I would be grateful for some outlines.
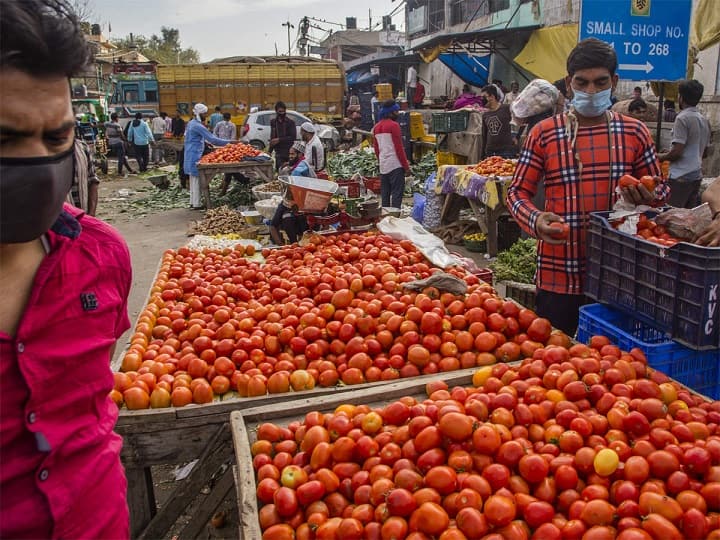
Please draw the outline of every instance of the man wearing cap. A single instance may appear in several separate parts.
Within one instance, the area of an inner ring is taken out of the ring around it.
[[[325,162],[324,149],[320,140],[316,133],[315,126],[309,122],[306,122],[301,125],[301,137],[305,144],[305,160],[313,171],[316,174],[325,168]]]
[[[199,173],[197,168],[197,164],[203,154],[204,145],[206,141],[216,146],[224,146],[232,141],[225,140],[214,136],[204,125],[209,107],[201,103],[197,103],[193,108],[194,117],[187,125],[184,144],[184,170],[186,174],[190,176],[190,209],[202,209]]]
[[[393,100],[386,100],[379,112],[381,120],[373,127],[373,142],[375,153],[378,158],[381,184],[381,197],[383,207],[389,207],[400,208],[405,184],[404,178],[410,167],[403,146],[400,128],[397,120],[399,112],[399,105]]]
[[[280,170],[279,175],[286,175],[310,177],[315,177],[314,171],[310,167],[305,159],[304,153],[305,151],[305,144],[301,141],[296,141],[290,149],[288,161],[287,165]]]

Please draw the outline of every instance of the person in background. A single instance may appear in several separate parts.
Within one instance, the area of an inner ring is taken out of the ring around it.
[[[214,130],[214,135],[218,138],[232,142],[236,141],[237,137],[237,129],[235,124],[230,121],[231,117],[231,113],[227,112],[223,114],[223,120],[217,124]],[[241,180],[246,177],[239,173],[225,173],[221,187],[221,195],[225,195],[232,180]]]
[[[171,133],[172,131],[172,118],[165,112],[160,112],[160,116],[165,120],[165,132],[167,133]]]
[[[210,116],[209,121],[209,131],[213,132],[217,124],[223,120],[223,116],[221,112],[221,106],[216,106],[214,110],[216,111]]]
[[[197,165],[203,154],[204,147],[206,142],[216,146],[225,146],[230,142],[216,137],[205,127],[206,116],[208,111],[207,106],[201,103],[197,103],[193,108],[194,117],[187,125],[184,143],[184,158],[183,163],[185,172],[190,178],[190,209],[197,210],[202,208],[199,172],[197,168]]]
[[[558,89],[560,93],[560,97],[558,99],[556,110],[557,114],[568,112],[570,107],[570,102],[572,98],[572,90],[568,88],[566,84],[565,79],[559,79],[552,84]]]
[[[608,110],[611,95],[618,81],[616,52],[608,43],[591,38],[580,42],[568,56],[566,84],[573,92],[572,111],[543,120],[532,129],[524,144],[507,198],[507,207],[524,232],[538,239],[536,312],[551,321],[554,326],[573,337],[577,327],[580,307],[588,301],[584,294],[585,254],[585,240],[590,212],[611,210],[616,200],[615,190],[622,175],[629,174],[639,178],[645,175],[655,176],[659,185],[651,192],[642,185],[622,189],[623,198],[633,204],[662,205],[670,189],[659,177],[660,170],[652,139],[645,124],[635,119]],[[542,186],[545,190],[544,204],[541,209],[531,201]],[[555,223],[559,223],[563,233],[558,237]]]
[[[372,97],[370,102],[371,106],[372,118],[374,124],[376,121],[376,104],[379,103],[378,95],[378,91],[373,91]]]
[[[519,83],[516,81],[512,81],[510,87],[510,92],[507,93],[502,103],[506,105],[511,105],[514,100],[516,99],[520,92],[519,89]]]
[[[675,105],[674,101],[670,100],[666,100],[664,105],[663,122],[674,122],[677,115],[677,113],[675,109]]]
[[[517,157],[517,147],[513,139],[511,126],[512,114],[508,105],[501,105],[496,85],[487,85],[482,90],[482,96],[486,101],[488,109],[482,116],[482,143],[481,158],[492,156],[499,156],[507,158]]]
[[[152,162],[156,165],[160,165],[163,160],[163,151],[160,145],[165,133],[166,129],[165,117],[162,115],[166,113],[160,113],[160,115],[153,118],[151,122],[151,128],[155,144],[153,145],[152,152]]]
[[[182,117],[179,109],[175,114],[171,121],[171,135],[175,138],[180,138],[184,137],[186,122]],[[176,151],[178,166],[178,174],[181,187],[185,189],[187,188],[188,180],[188,176],[184,170],[184,146]]]
[[[407,75],[407,102],[409,108],[414,108],[415,104],[415,94],[417,86],[418,79],[418,75],[417,71],[416,66],[411,64],[408,68]]]
[[[110,149],[114,152],[117,157],[118,163],[118,176],[123,175],[123,167],[124,165],[131,174],[137,174],[131,168],[127,158],[125,145],[128,144],[123,130],[118,121],[118,117],[117,113],[112,113],[110,117],[110,121],[105,123],[105,131]],[[128,177],[127,173],[125,173],[124,177]]]
[[[305,160],[312,170],[316,175],[325,168],[325,155],[322,143],[316,133],[315,126],[309,122],[304,122],[301,126],[301,136],[302,140],[305,144]]]
[[[642,121],[647,113],[647,103],[641,98],[634,98],[628,106],[628,114],[632,117]]]
[[[96,173],[94,164],[88,145],[80,139],[76,138],[74,146],[74,161],[75,159],[73,184],[67,198],[67,202],[72,205],[83,210],[89,215],[94,217],[96,213],[98,198],[98,190],[100,181]]]
[[[118,339],[130,326],[126,307],[133,275],[128,247],[115,229],[64,202],[73,182],[75,121],[71,105],[70,78],[83,75],[93,59],[81,25],[68,2],[61,0],[0,0],[0,136],[0,341],[0,442],[2,465],[0,469],[0,538],[125,539],[129,538],[128,488],[120,456],[122,438],[113,431],[119,410],[109,396],[114,384],[110,363]]]
[[[712,220],[710,224],[699,236],[696,243],[703,246],[712,247],[720,247],[720,177],[717,177],[708,187],[703,194],[702,199],[702,203],[708,203],[712,216]]]
[[[287,116],[287,110],[284,102],[278,101],[274,108],[276,113],[275,117],[271,121],[271,132],[270,137],[269,152],[275,151],[275,165],[277,171],[287,162],[290,148],[296,139],[297,135],[297,128],[295,123],[291,118]]]
[[[140,172],[144,172],[148,169],[150,143],[154,141],[153,135],[147,123],[143,121],[142,113],[138,112],[128,128],[128,141],[132,144],[136,160],[137,160]]]
[[[635,86],[633,90],[632,95],[632,99],[641,99],[642,97],[642,88],[638,86]]]
[[[483,98],[475,94],[469,85],[463,84],[462,93],[456,98],[450,110],[457,110],[466,107],[470,107],[474,106],[485,107],[485,102]]]
[[[280,202],[270,223],[269,229],[272,241],[277,245],[283,245],[284,241],[280,231],[284,231],[288,237],[290,243],[294,243],[308,228],[306,217],[301,213],[298,212],[292,201],[286,201],[284,200]],[[307,163],[304,158],[305,144],[301,141],[295,141],[289,152],[289,162],[280,172],[281,176],[291,175],[292,176],[315,177],[314,173]]]
[[[386,100],[380,111],[380,120],[373,128],[373,146],[378,159],[381,185],[381,199],[383,207],[401,208],[405,184],[405,175],[410,172],[410,167],[403,146],[400,128],[397,120],[399,113],[399,105],[393,100]]]
[[[223,114],[223,121],[219,122],[215,127],[213,133],[215,136],[228,141],[237,141],[237,129],[235,124],[231,120],[231,114],[227,112]]]
[[[671,191],[669,202],[671,206],[682,208],[693,208],[700,204],[699,190],[702,179],[702,160],[705,156],[710,142],[711,129],[708,121],[696,107],[703,95],[704,87],[701,83],[695,80],[684,80],[679,83],[678,90],[678,102],[680,110],[675,119],[672,131],[671,146],[670,151],[659,154],[660,161],[670,161],[669,180]]]

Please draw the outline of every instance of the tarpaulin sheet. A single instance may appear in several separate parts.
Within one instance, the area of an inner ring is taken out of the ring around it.
[[[717,0],[698,0],[694,10],[693,19],[691,25],[691,32],[690,41],[691,45],[701,51],[706,49],[711,46],[720,41],[720,11]]]
[[[566,63],[568,55],[577,44],[578,40],[578,24],[566,24],[537,29],[532,33],[528,42],[521,52],[513,59],[516,63],[538,77],[552,82],[565,77],[567,73],[566,68]]]
[[[438,58],[444,64],[456,75],[466,83],[476,87],[482,87],[486,85],[488,81],[488,77],[490,61],[490,55],[479,56],[470,54],[463,52],[441,53]]]

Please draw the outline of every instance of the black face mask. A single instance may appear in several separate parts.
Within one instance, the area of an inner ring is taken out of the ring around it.
[[[0,244],[29,242],[38,238],[48,231],[61,213],[65,199],[72,186],[74,173],[74,149],[72,145],[68,151],[50,157],[18,158],[0,158]]]

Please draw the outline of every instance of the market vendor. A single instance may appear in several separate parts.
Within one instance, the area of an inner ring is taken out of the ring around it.
[[[289,156],[287,165],[283,167],[279,173],[279,176],[293,176],[316,177],[313,170],[310,167],[305,160],[304,154],[306,146],[302,141],[295,141],[289,152]]]
[[[566,82],[573,92],[571,112],[542,120],[531,130],[522,150],[517,168],[507,196],[507,207],[524,231],[538,239],[537,285],[536,308],[537,313],[571,336],[575,334],[581,306],[588,302],[584,289],[586,231],[590,212],[609,211],[617,200],[615,190],[621,176],[628,173],[638,178],[647,175],[656,177],[658,186],[651,192],[642,185],[622,189],[622,197],[631,204],[661,204],[669,194],[669,187],[660,177],[660,168],[651,136],[644,123],[609,110],[612,92],[618,81],[616,52],[607,42],[591,38],[580,42],[568,57]],[[531,201],[542,185],[545,189],[545,203],[540,209]],[[557,222],[568,227],[558,233]]]
[[[321,141],[316,132],[315,126],[309,122],[304,122],[301,126],[301,136],[302,140],[305,144],[305,161],[315,174],[325,169],[325,152]]]
[[[281,231],[285,232],[290,243],[296,243],[304,232],[308,230],[308,226],[306,218],[303,214],[298,211],[296,206],[290,201],[283,200],[279,205],[270,223],[269,229],[271,238],[274,244],[284,246],[285,242],[282,236]]]
[[[209,143],[216,146],[224,146],[231,142],[215,136],[205,126],[205,122],[207,115],[208,107],[201,103],[197,103],[193,108],[194,117],[187,125],[184,143],[184,170],[186,174],[190,176],[190,209],[203,209],[202,205],[200,189],[200,180],[197,165],[203,154],[205,142]]]

